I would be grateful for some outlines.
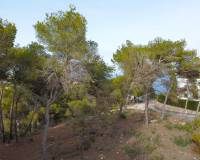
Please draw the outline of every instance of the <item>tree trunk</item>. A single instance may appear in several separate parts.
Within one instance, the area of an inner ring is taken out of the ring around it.
[[[162,109],[161,119],[163,120],[165,116],[166,109],[166,105],[168,98],[171,88],[171,86],[170,86],[167,91],[167,93],[165,97],[164,103]]]
[[[189,99],[189,91],[188,80],[187,83],[187,97],[185,105],[185,112],[187,112],[188,103]]]
[[[119,114],[122,114],[123,110],[123,105],[121,104],[120,103]]]
[[[20,95],[19,98],[18,96],[15,102],[15,107],[14,120],[15,124],[14,122],[14,127],[15,131],[14,129],[15,133],[15,141],[18,142],[18,130],[17,119],[18,107],[18,103],[20,99]]]
[[[189,99],[187,97],[185,105],[185,112],[187,112],[188,104]]]
[[[197,117],[198,116],[200,109],[200,101],[199,101],[196,112]]]
[[[127,106],[129,102],[129,97],[131,90],[133,86],[133,82],[132,81],[128,90],[128,93],[126,99],[125,105],[124,106],[126,110],[127,108]]]
[[[10,109],[10,134],[9,137],[11,141],[13,138],[13,110],[15,101],[16,93],[16,84],[14,84],[14,89],[13,93],[12,102]]]
[[[145,96],[145,112],[144,110],[145,114],[145,125],[148,126],[149,121],[148,112],[149,98],[148,91],[146,91]]]
[[[47,160],[48,158],[47,147],[48,143],[47,145],[48,138],[48,134],[49,120],[49,109],[50,105],[51,104],[47,103],[45,109],[45,119],[44,130],[42,144],[42,160]]]
[[[33,116],[32,116],[30,121],[23,134],[22,135],[22,136],[26,136],[29,130],[30,131],[31,131],[31,127],[33,118]],[[33,114],[34,116],[34,113]]]
[[[31,134],[31,129],[33,120],[35,113],[38,113],[38,104],[36,104],[36,106],[34,108],[33,113],[27,127],[26,128],[23,134],[21,135],[24,136],[28,133],[29,129]]]
[[[4,128],[3,115],[2,102],[3,100],[4,88],[2,88],[0,94],[0,124],[2,136],[2,142],[5,143],[5,132]]]

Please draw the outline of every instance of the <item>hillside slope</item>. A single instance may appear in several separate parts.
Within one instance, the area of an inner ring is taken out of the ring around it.
[[[194,151],[194,144],[191,143],[184,147],[179,146],[174,143],[173,139],[177,136],[186,136],[187,132],[174,129],[170,129],[166,127],[168,123],[181,123],[174,118],[170,118],[162,122],[158,121],[155,114],[151,115],[152,122],[147,129],[143,124],[143,113],[135,113],[130,115],[125,119],[116,119],[110,126],[105,128],[100,131],[100,134],[96,135],[95,141],[92,145],[89,150],[83,152],[82,158],[89,160],[105,159],[106,160],[125,160],[134,159],[141,160],[145,159],[154,160],[198,160],[198,155]],[[79,140],[77,135],[74,135],[72,128],[69,124],[60,124],[60,125],[53,127],[49,129],[49,151],[51,160],[79,160],[81,156],[81,152],[78,149]],[[19,143],[13,143],[4,145],[0,145],[0,160],[36,160],[40,159],[41,151],[41,146],[42,132],[37,132],[32,137],[20,139]]]

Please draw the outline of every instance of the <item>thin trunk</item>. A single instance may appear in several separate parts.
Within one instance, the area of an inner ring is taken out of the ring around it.
[[[189,99],[189,91],[188,80],[187,83],[187,97],[185,105],[185,112],[187,112],[188,103]]]
[[[45,119],[44,130],[42,144],[42,157],[43,155],[42,160],[47,160],[48,158],[47,147],[48,143],[47,145],[48,138],[48,134],[49,120],[49,109],[50,105],[51,104],[47,103],[45,109]]]
[[[20,99],[20,95],[16,100],[15,104],[15,108],[14,119],[14,123],[15,121],[14,126],[14,130],[15,128],[14,132],[15,130],[15,141],[18,142],[18,130],[17,119],[18,107],[18,103]]]
[[[147,90],[145,94],[145,112],[144,110],[145,114],[145,124],[147,127],[149,122],[148,111],[149,99],[148,90]]]
[[[165,116],[166,109],[166,105],[168,98],[171,88],[171,86],[170,86],[167,91],[167,93],[165,97],[164,103],[162,109],[161,119],[163,120]]]
[[[187,112],[188,104],[189,99],[187,97],[185,105],[185,112]]]
[[[196,112],[197,117],[198,116],[200,109],[200,101],[199,101]]]
[[[121,104],[120,103],[119,114],[122,114],[123,110],[123,105]]]
[[[126,109],[129,102],[129,97],[133,84],[133,82],[131,82],[130,87],[129,87],[127,96],[125,104],[125,107]]]
[[[72,118],[75,118],[75,115],[73,110],[68,106],[69,111],[71,114]]]
[[[56,87],[54,83],[53,86],[53,88],[52,86],[50,93],[49,91],[49,95],[46,96],[47,99],[48,96],[48,100],[46,100],[45,105],[45,119],[44,130],[42,144],[42,160],[48,160],[48,129],[50,121],[49,110],[50,110],[50,106],[56,99],[58,91],[57,88],[58,90],[57,85]]]
[[[16,93],[16,84],[14,84],[14,89],[13,93],[12,102],[10,109],[10,135],[9,136],[11,141],[13,138],[13,110],[15,101]]]
[[[22,136],[26,136],[29,130],[31,130],[32,120],[33,122],[34,112],[33,114],[30,121],[23,134],[22,135]]]
[[[27,127],[26,128],[23,134],[21,135],[24,136],[28,133],[29,129],[30,131],[31,134],[31,129],[32,125],[31,127],[33,119],[36,112],[37,114],[38,110],[38,103],[34,108],[33,113]]]
[[[80,132],[80,160],[84,160],[84,155],[83,154],[84,148],[83,144],[84,138],[84,127],[83,127]]]
[[[5,132],[4,128],[3,115],[2,102],[3,100],[4,88],[2,88],[0,94],[0,122],[2,137],[2,142],[5,143]]]

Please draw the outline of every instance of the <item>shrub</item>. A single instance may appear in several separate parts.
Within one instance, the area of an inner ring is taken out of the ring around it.
[[[183,130],[189,132],[191,132],[193,129],[192,125],[189,123],[185,123],[187,124],[173,124],[173,128],[180,129],[178,130]]]
[[[197,131],[192,134],[192,140],[197,146],[197,150],[199,154],[200,152],[200,129],[197,133]]]
[[[155,146],[149,143],[145,142],[139,142],[132,144],[128,144],[123,147],[123,150],[126,155],[128,155],[129,158],[134,159],[142,155],[149,155],[155,150]]]
[[[127,117],[125,113],[120,113],[119,116],[121,119],[126,119]]]
[[[133,144],[129,145],[131,144],[127,145],[126,144],[123,148],[124,153],[127,155],[129,156],[127,157],[131,157],[129,158],[133,159],[140,155],[141,153],[142,155],[143,150],[140,146]]]
[[[144,144],[144,149],[145,153],[149,154],[153,152],[156,148],[154,144],[153,144],[148,143]]]
[[[184,147],[186,147],[189,143],[190,145],[191,141],[190,137],[186,136],[188,137],[179,136],[175,136],[177,137],[174,137],[174,143],[179,146]]]
[[[169,123],[169,122],[165,124],[165,127],[170,130],[174,128],[172,123]]]
[[[160,135],[156,134],[158,135],[154,135],[156,136],[152,138],[152,139],[154,143],[154,144],[159,145],[160,145],[161,142]]]
[[[200,152],[200,117],[195,118],[192,122],[192,123],[194,131],[192,134],[192,140],[196,145],[197,146],[196,149],[199,154]]]
[[[196,117],[192,122],[193,129],[197,129],[200,128],[200,117]]]
[[[164,156],[159,154],[154,154],[150,156],[149,160],[164,160]]]
[[[200,147],[200,132],[194,132],[192,135],[192,139],[194,142],[195,143]]]
[[[168,98],[167,104],[169,105],[176,106],[181,108],[185,108],[185,106],[186,100],[178,99],[177,100],[177,101],[170,100],[170,98]],[[188,109],[196,111],[198,104],[198,102],[196,101],[189,100],[188,103]],[[156,99],[160,102],[163,103],[165,99],[165,95],[161,94],[159,95],[158,95]]]
[[[87,138],[82,138],[80,142],[80,149],[83,150],[88,150],[90,148],[91,144],[91,140]]]
[[[168,123],[164,126],[167,128],[171,130],[171,129],[175,128],[181,130],[187,131],[188,132],[192,132],[193,130],[193,125],[190,123],[182,124],[178,124]]]
[[[126,154],[132,159],[134,159],[144,155],[150,155],[156,148],[156,144],[154,143],[158,143],[159,145],[159,137],[157,134],[152,140],[152,137],[146,137],[142,134],[139,132],[137,132],[135,136],[136,138],[137,136],[137,140],[134,143],[125,145],[123,148],[123,150],[125,153]]]

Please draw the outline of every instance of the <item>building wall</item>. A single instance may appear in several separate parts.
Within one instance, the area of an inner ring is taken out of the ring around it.
[[[186,78],[177,78],[177,87],[180,88],[186,88],[187,83],[188,79]],[[196,82],[197,87],[198,91],[198,97],[200,97],[200,79],[197,79]],[[182,93],[178,96],[183,97],[185,96],[183,95],[187,95],[187,93]],[[192,98],[192,94],[190,92],[189,97]]]

